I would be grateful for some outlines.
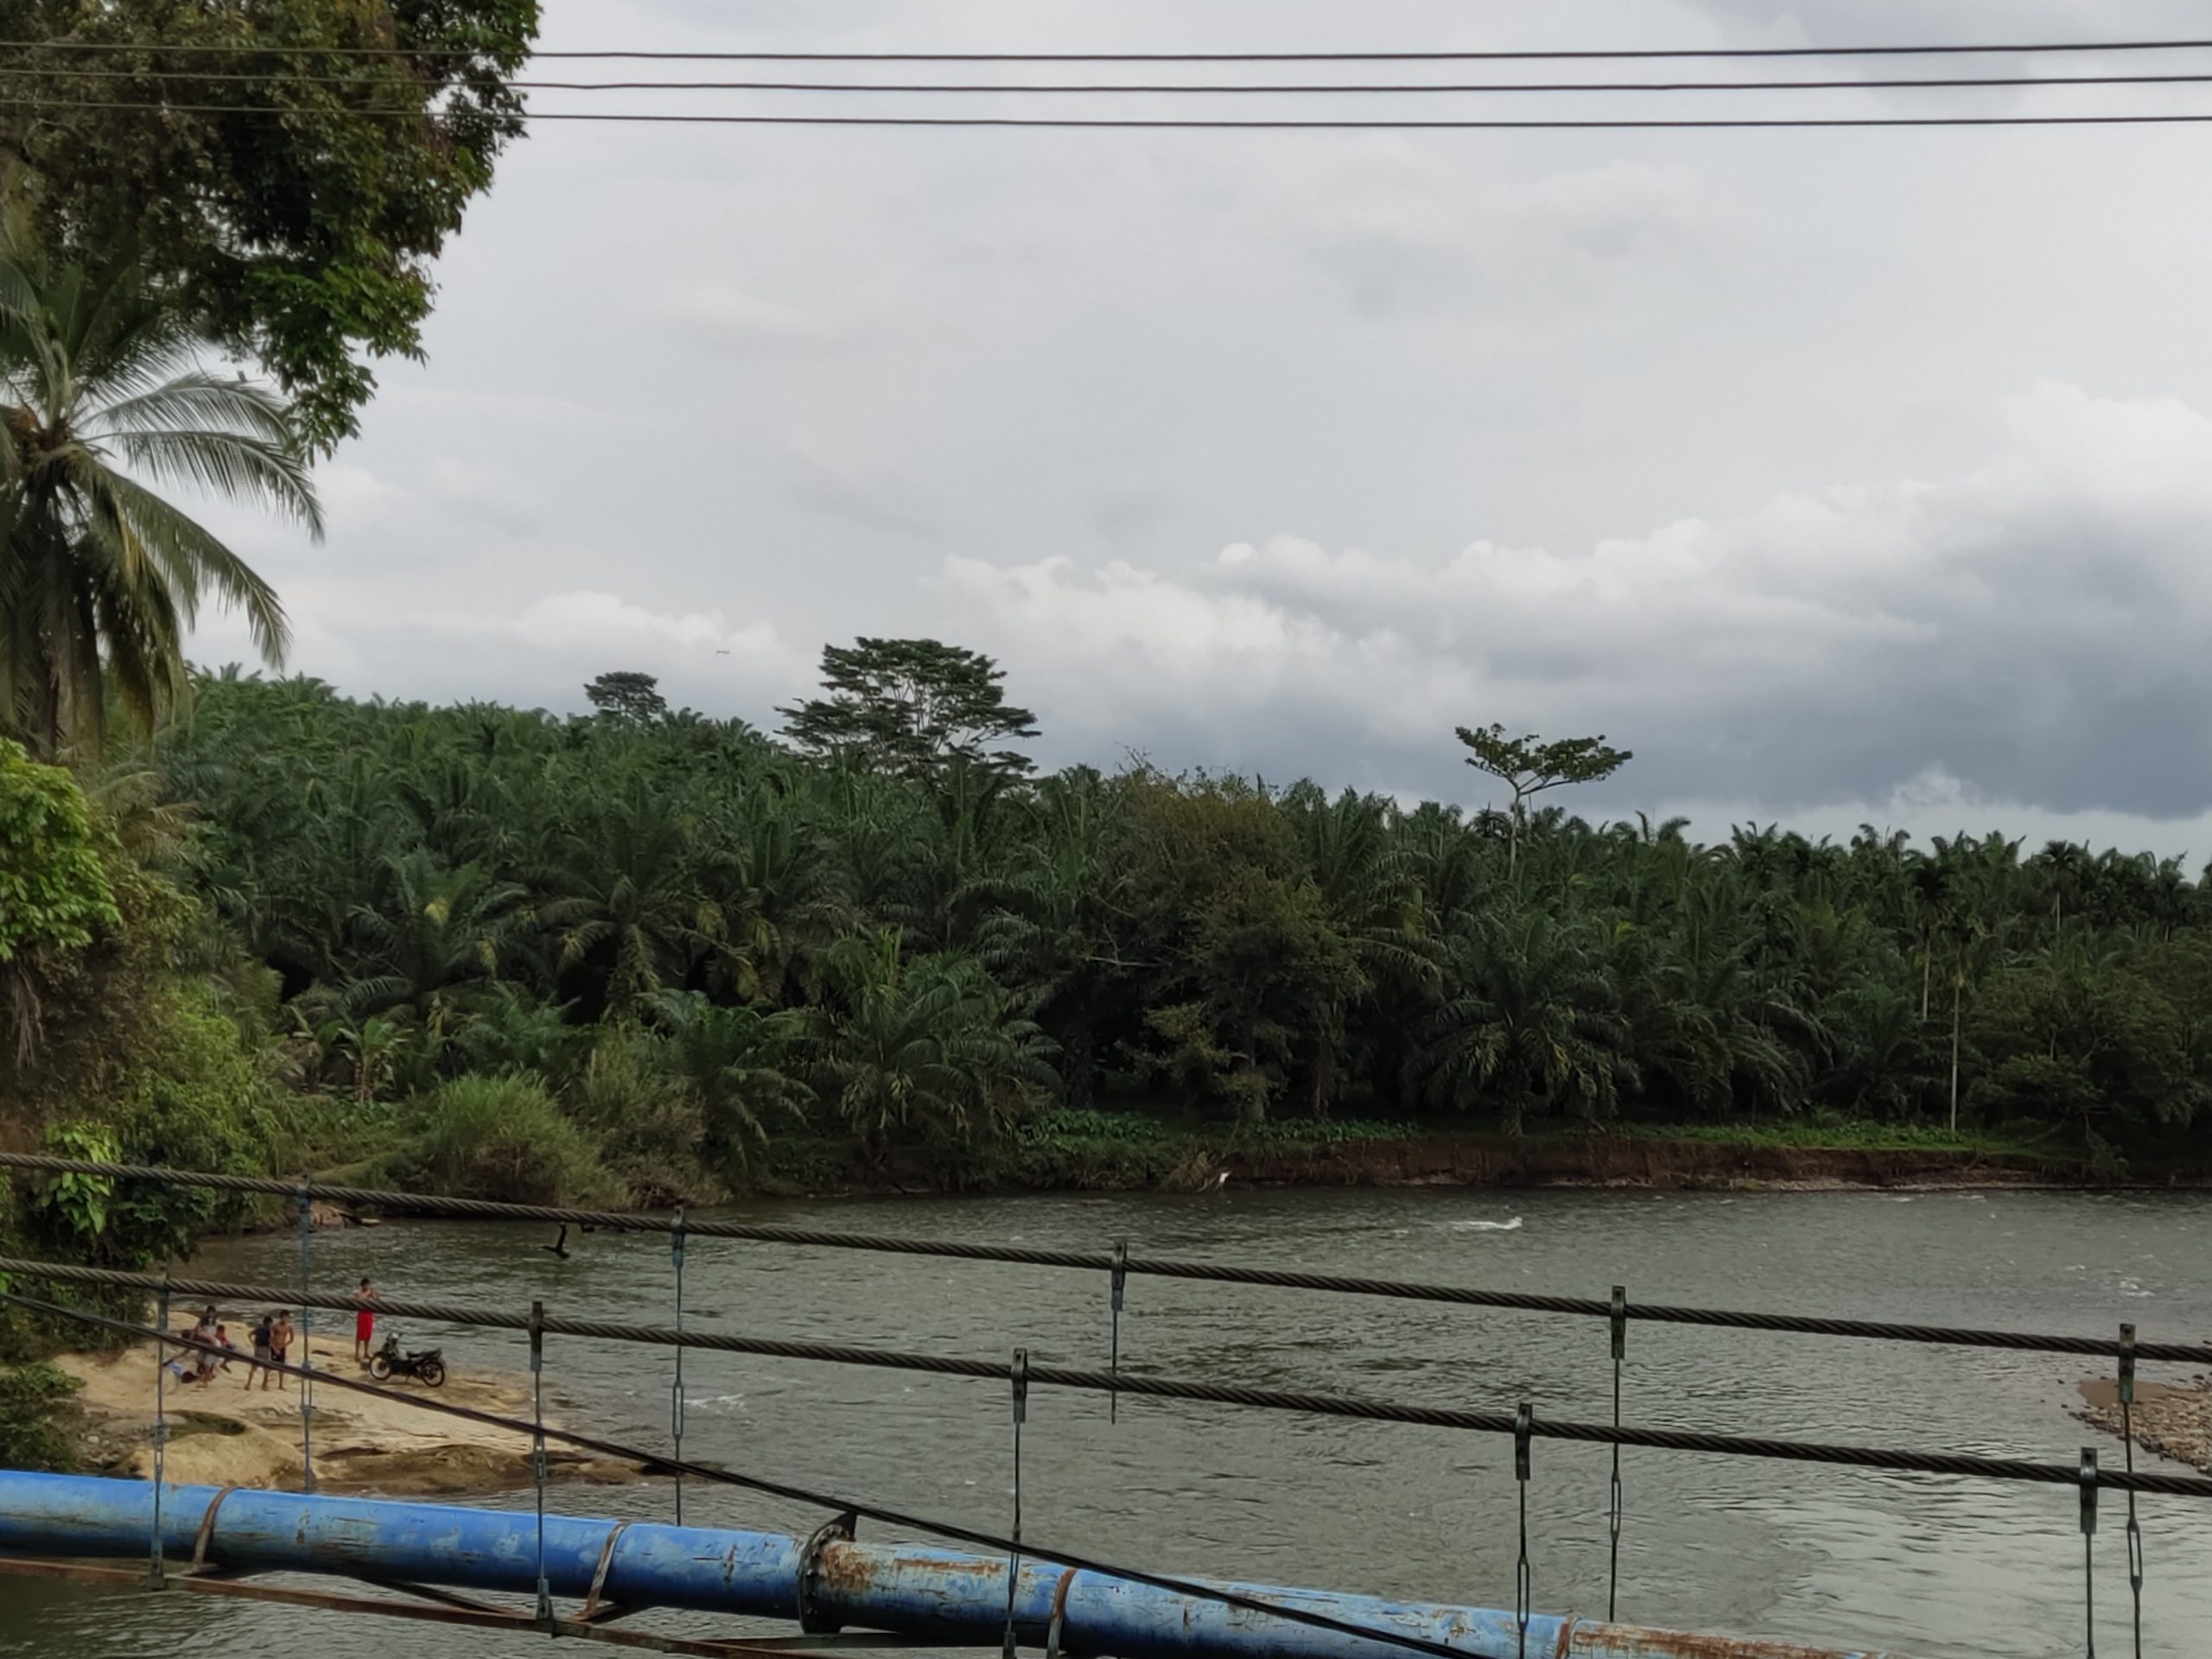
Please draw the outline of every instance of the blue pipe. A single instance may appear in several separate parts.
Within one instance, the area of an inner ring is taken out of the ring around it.
[[[164,1554],[190,1559],[210,1505],[219,1501],[207,1558],[237,1571],[289,1571],[531,1594],[537,1586],[537,1532],[534,1515],[379,1500],[168,1485],[157,1511]],[[614,1530],[601,1599],[626,1607],[671,1607],[798,1621],[804,1542],[791,1536],[546,1515],[544,1567],[554,1595],[586,1597]],[[1068,1655],[1154,1659],[1403,1659],[1406,1649],[1086,1573],[1068,1586],[1060,1647]],[[995,1645],[1004,1626],[1005,1561],[946,1549],[838,1541],[820,1550],[809,1599],[817,1621],[973,1645]],[[0,1471],[0,1552],[64,1557],[137,1555],[146,1551],[157,1516],[150,1483]],[[1452,1646],[1474,1659],[1515,1659],[1522,1650],[1512,1613],[1269,1586],[1204,1580],[1212,1586]],[[1563,1659],[1655,1659],[1714,1652],[1713,1639],[1535,1615],[1529,1622],[1526,1652]],[[1016,1584],[1015,1618],[1024,1643],[1042,1646],[1065,1569],[1025,1562]],[[1741,1659],[1885,1659],[1884,1656],[1745,1643],[1726,1649]]]

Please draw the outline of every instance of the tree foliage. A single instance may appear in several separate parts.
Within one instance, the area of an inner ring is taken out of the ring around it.
[[[1608,747],[1603,735],[1541,741],[1534,734],[1509,738],[1501,723],[1480,728],[1457,728],[1459,740],[1471,751],[1465,764],[1504,782],[1510,791],[1512,832],[1509,846],[1509,862],[1517,853],[1520,836],[1526,821],[1526,802],[1539,793],[1566,785],[1605,780],[1633,758],[1632,752]]]
[[[600,716],[611,721],[637,725],[663,719],[669,711],[665,698],[658,692],[656,677],[637,671],[620,671],[601,673],[585,686],[586,696]]]
[[[118,919],[90,807],[75,778],[62,768],[32,762],[20,746],[0,738],[0,964],[29,952],[81,947],[90,943],[97,928],[113,925]]]
[[[227,350],[259,361],[296,400],[305,435],[323,448],[350,434],[375,382],[364,357],[416,356],[434,291],[429,266],[473,199],[488,188],[499,152],[523,130],[521,95],[505,83],[524,66],[538,23],[538,0],[215,0],[184,6],[157,0],[0,0],[0,37],[43,44],[10,54],[0,71],[0,152],[7,197],[50,246],[78,258],[125,245],[137,249],[150,280]]]
[[[1840,845],[1748,824],[1707,845],[1675,823],[1588,823],[1553,809],[1508,815],[1147,767],[1027,778],[953,753],[906,770],[808,752],[684,709],[635,720],[347,700],[316,682],[200,676],[189,722],[164,732],[157,761],[120,764],[84,804],[115,912],[36,954],[52,1038],[15,1093],[52,1133],[99,1133],[152,1162],[381,1159],[380,1175],[505,1194],[690,1202],[825,1154],[938,1177],[1041,1154],[1025,1125],[1091,1121],[1100,1106],[1213,1120],[1254,1141],[1337,1119],[1580,1131],[1617,1124],[1761,1125],[1837,1114],[1942,1130],[1956,1101],[1960,1126],[2039,1134],[2101,1159],[2202,1157],[2212,1107],[2212,893],[2168,861],[1962,836],[1920,847],[1868,830]],[[192,1217],[144,1216],[94,1248],[143,1254]]]
[[[347,701],[313,681],[209,676],[162,754],[171,791],[200,805],[195,885],[245,950],[282,975],[285,996],[340,1024],[308,1057],[308,1086],[370,1103],[422,1096],[468,1074],[519,1068],[538,1081],[634,1192],[671,1196],[737,1178],[786,1136],[844,1142],[872,1160],[957,1159],[1047,1103],[1134,1102],[1247,1126],[1337,1116],[1496,1126],[1764,1122],[1829,1112],[1941,1127],[1949,1119],[1955,1024],[1961,1125],[2041,1124],[2073,1144],[2152,1156],[2196,1144],[2212,1081],[2212,893],[2158,861],[1961,836],[1921,848],[1869,830],[1840,846],[1753,825],[1701,845],[1678,823],[1586,823],[1554,808],[1508,816],[1214,775],[994,774],[925,744],[910,769],[852,764],[839,739],[802,750],[684,710],[638,721]]]
[[[846,758],[899,777],[916,779],[940,775],[955,762],[995,772],[1027,774],[1034,763],[1018,752],[988,746],[1037,736],[1034,715],[1005,702],[1002,671],[986,656],[930,639],[860,639],[853,646],[825,646],[821,664],[825,695],[778,711],[787,719],[785,735],[799,752],[819,758]]]

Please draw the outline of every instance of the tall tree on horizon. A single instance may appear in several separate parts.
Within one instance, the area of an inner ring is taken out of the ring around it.
[[[1509,738],[1501,724],[1495,722],[1483,728],[1457,728],[1458,739],[1471,751],[1465,763],[1503,782],[1510,792],[1509,855],[1509,872],[1517,868],[1518,848],[1525,832],[1528,799],[1538,793],[1564,785],[1600,781],[1612,775],[1634,757],[1631,751],[1607,747],[1604,734],[1542,741],[1534,734]]]
[[[888,639],[861,637],[850,647],[824,645],[821,670],[825,696],[777,710],[786,718],[785,736],[803,753],[819,759],[851,758],[904,778],[932,779],[958,759],[1003,773],[1026,777],[1035,766],[1029,756],[998,746],[1038,735],[1034,714],[1005,701],[1002,671],[988,656],[931,639]]]

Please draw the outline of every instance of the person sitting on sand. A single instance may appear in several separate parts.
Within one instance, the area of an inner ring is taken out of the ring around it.
[[[354,1355],[357,1363],[365,1365],[370,1360],[374,1325],[374,1313],[372,1308],[365,1306],[357,1311]],[[371,1281],[365,1277],[359,1283],[359,1296],[362,1301],[372,1303],[379,1300]]]
[[[265,1369],[270,1357],[271,1317],[264,1313],[251,1331],[251,1337],[253,1358],[247,1365],[243,1388],[251,1389],[257,1371],[264,1373],[264,1386],[266,1386]]]
[[[288,1363],[287,1357],[294,1332],[288,1311],[279,1311],[269,1330],[268,1357],[273,1367],[281,1367]],[[264,1371],[262,1382],[263,1390],[268,1389],[270,1376],[274,1376],[279,1392],[285,1389],[285,1373],[281,1370],[271,1369]]]
[[[218,1363],[215,1356],[206,1351],[216,1344],[219,1327],[215,1309],[211,1306],[205,1309],[189,1333],[189,1341],[200,1345],[188,1355],[192,1366],[189,1380],[203,1386],[214,1376]]]

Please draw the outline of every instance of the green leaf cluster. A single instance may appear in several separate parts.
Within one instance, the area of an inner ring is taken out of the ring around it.
[[[89,944],[99,929],[115,926],[120,919],[107,877],[101,838],[78,781],[67,770],[31,761],[22,747],[0,737],[0,964],[13,962],[28,952],[73,949]]]
[[[0,149],[8,208],[54,250],[76,257],[133,248],[153,282],[226,349],[259,362],[296,400],[304,435],[321,448],[350,435],[376,383],[368,359],[421,355],[421,330],[435,294],[430,266],[472,200],[489,188],[497,156],[523,131],[522,96],[505,83],[524,64],[539,22],[537,0],[221,0],[181,6],[157,0],[0,0],[0,37],[48,44],[10,54],[0,67]]]

